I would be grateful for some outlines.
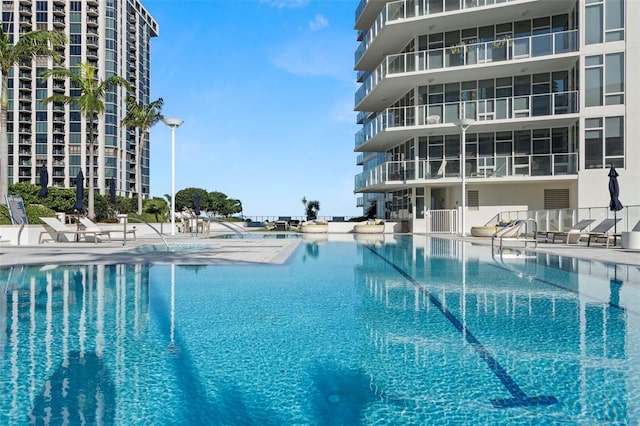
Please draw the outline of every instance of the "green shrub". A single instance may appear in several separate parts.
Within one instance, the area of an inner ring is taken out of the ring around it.
[[[55,211],[43,205],[39,204],[25,204],[25,208],[27,215],[27,219],[29,224],[42,224],[42,221],[39,220],[39,217],[56,217]],[[0,205],[0,225],[10,225],[12,224],[7,207]]]

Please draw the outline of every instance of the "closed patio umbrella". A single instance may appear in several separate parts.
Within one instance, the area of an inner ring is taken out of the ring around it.
[[[197,192],[194,197],[194,214],[198,216],[201,214],[200,205],[200,196]]]
[[[80,170],[77,175],[76,180],[76,202],[74,206],[74,209],[78,214],[83,212],[84,210],[83,200],[84,196],[84,177],[82,171]]]
[[[617,178],[619,175],[612,165],[608,175],[609,177],[609,182],[608,187],[610,196],[610,200],[609,209],[614,212],[614,219],[616,219],[616,213],[624,208],[619,199],[619,186]],[[617,232],[615,223],[614,225],[614,233]]]
[[[109,188],[110,202],[111,204],[115,204],[116,200],[116,192],[115,179],[112,178],[109,183]]]
[[[43,164],[40,169],[39,183],[41,187],[39,194],[40,197],[47,197],[48,193],[48,183],[49,177],[47,168],[45,164]]]

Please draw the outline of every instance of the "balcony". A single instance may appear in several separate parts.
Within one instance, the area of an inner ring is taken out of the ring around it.
[[[55,4],[52,11],[54,16],[65,16],[65,8],[62,6],[55,6]]]
[[[96,49],[99,45],[99,38],[96,36],[87,36],[86,41],[86,45],[89,47],[96,47]]]
[[[372,24],[370,24],[380,13],[385,7],[385,2],[388,2],[390,0],[360,0],[355,12],[355,28],[361,30],[366,30]]]
[[[405,139],[423,134],[425,128],[454,124],[460,117],[461,110],[464,117],[474,119],[477,126],[494,122],[491,130],[500,130],[514,128],[513,120],[520,122],[534,119],[537,125],[567,125],[578,119],[573,114],[579,113],[579,99],[577,91],[560,92],[518,96],[432,104],[407,107],[389,108],[364,125],[356,135],[355,144],[356,151],[377,152],[386,151]],[[507,122],[500,122],[500,120],[510,120]]]
[[[98,54],[98,49],[88,49],[87,48],[86,53],[87,58],[90,58],[97,59],[99,55]]]
[[[470,26],[477,27],[494,24],[498,22],[511,22],[516,16],[538,17],[570,12],[574,4],[563,1],[546,1],[543,8],[536,4],[537,0],[401,0],[387,3],[369,29],[365,32],[362,40],[355,53],[356,69],[372,69],[383,52],[399,52],[409,39],[417,34],[434,31],[445,32]],[[359,25],[362,21],[355,21]],[[356,29],[363,29],[357,25]]]
[[[65,20],[64,17],[53,16],[53,26],[57,28],[64,28],[65,24]]]
[[[356,110],[379,111],[384,105],[380,103],[390,98],[395,99],[400,94],[418,85],[436,81],[442,83],[472,79],[478,79],[496,76],[496,64],[500,65],[499,71],[506,76],[515,75],[524,72],[530,73],[569,69],[576,62],[578,46],[578,30],[568,31],[516,38],[505,38],[492,41],[392,55],[387,56],[368,77],[355,94]]]
[[[88,6],[87,9],[87,14],[94,17],[99,15],[99,12],[97,7],[95,6]]]
[[[552,178],[567,179],[577,179],[577,169],[578,153],[561,153],[563,154],[505,155],[465,157],[465,173],[469,182],[503,183],[507,180],[514,181],[530,180],[531,177],[546,179]],[[390,161],[383,163],[368,171],[361,173],[355,177],[355,192],[381,192],[408,186],[429,184],[442,186],[448,183],[457,184],[460,180],[460,158],[428,160],[421,159],[402,161]]]
[[[93,27],[97,28],[98,26],[98,19],[94,17],[87,17],[86,22],[88,27]]]

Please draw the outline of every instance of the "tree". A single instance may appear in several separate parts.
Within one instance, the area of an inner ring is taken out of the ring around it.
[[[136,138],[138,142],[138,152],[136,158],[136,184],[138,195],[138,215],[142,214],[143,207],[142,188],[142,179],[141,166],[143,151],[147,136],[150,130],[159,120],[163,119],[161,112],[163,104],[162,97],[146,105],[142,105],[133,97],[127,97],[127,112],[120,125],[136,130]]]
[[[220,213],[224,216],[231,216],[235,214],[241,213],[243,209],[242,204],[240,200],[228,198],[225,203],[224,206],[224,210]]]
[[[55,52],[54,47],[67,43],[63,33],[42,30],[32,31],[21,35],[17,42],[13,43],[13,36],[5,33],[0,27],[0,72],[2,76],[0,92],[0,203],[4,203],[5,197],[8,193],[8,135],[7,131],[8,111],[8,84],[10,71],[17,65],[31,64],[37,56],[47,56],[59,61],[59,55]]]
[[[94,155],[95,119],[106,112],[104,102],[106,95],[118,86],[131,90],[129,83],[122,77],[113,74],[102,82],[96,74],[96,68],[87,63],[81,63],[77,68],[69,69],[58,68],[47,70],[42,73],[42,79],[46,80],[50,77],[70,80],[71,86],[79,91],[79,96],[71,96],[60,94],[55,94],[42,100],[45,104],[51,102],[77,106],[85,119],[88,130],[88,144],[89,152],[88,177],[89,181],[88,190],[88,217],[95,218],[94,197]]]
[[[309,221],[317,219],[317,216],[320,209],[320,205],[319,201],[313,200],[308,202],[306,205],[306,212],[307,220]]]
[[[162,198],[158,197],[153,197],[145,202],[144,207],[144,212],[146,213],[155,215],[155,221],[159,223],[161,218],[163,223],[168,215],[169,207],[166,201]]]
[[[191,187],[180,190],[176,193],[175,198],[175,203],[176,211],[181,211],[185,209],[192,210],[194,209],[194,205],[195,195],[198,194],[200,195],[200,206],[201,210],[205,211],[210,209],[210,205],[208,197],[208,193],[205,189],[199,188],[195,188]]]

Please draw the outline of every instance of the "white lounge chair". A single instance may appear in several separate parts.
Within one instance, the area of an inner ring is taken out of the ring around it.
[[[108,236],[108,240],[111,241],[111,234],[114,233],[132,234],[134,242],[136,239],[136,233],[135,229],[119,230],[121,229],[113,229],[107,230],[103,229],[88,218],[86,217],[82,217],[79,219],[85,230],[90,231],[98,232],[100,235],[104,235]]]
[[[100,231],[92,230],[79,230],[68,228],[66,225],[56,218],[48,217],[40,217],[40,219],[43,223],[45,230],[40,233],[39,238],[39,243],[43,243],[43,238],[48,234],[54,242],[69,242],[74,241],[82,235],[87,240],[87,235],[93,236],[93,241],[98,244]],[[66,235],[73,235],[73,239],[69,240]]]

